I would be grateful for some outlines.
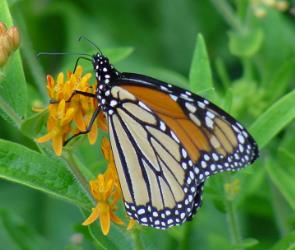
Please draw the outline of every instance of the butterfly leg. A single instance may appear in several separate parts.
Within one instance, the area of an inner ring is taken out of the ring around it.
[[[101,110],[101,108],[99,107],[97,107],[91,118],[91,119],[85,131],[80,131],[80,132],[73,135],[66,140],[63,145],[64,147],[67,144],[73,139],[78,136],[82,134],[86,134],[90,132],[91,129],[94,122],[98,115]]]
[[[77,67],[80,60],[81,59],[83,59],[92,62],[90,61],[93,61],[88,58],[83,56],[79,56],[76,61],[75,64],[73,71],[74,74],[75,72]]]
[[[91,93],[81,91],[77,90],[74,90],[71,95],[69,99],[65,102],[70,102],[72,98],[76,95],[80,95],[92,98],[96,98],[96,95]],[[59,102],[60,101],[54,100],[50,100],[50,104],[55,104]]]

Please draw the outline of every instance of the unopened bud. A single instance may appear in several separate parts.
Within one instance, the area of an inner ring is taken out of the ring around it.
[[[10,37],[6,34],[0,34],[0,46],[4,49],[6,50],[7,54],[11,54],[10,53],[12,49],[12,43]]]
[[[0,22],[0,34],[3,33],[5,33],[7,29],[6,26],[3,22]]]
[[[1,45],[0,43],[0,67],[4,66],[4,65],[7,61],[8,57],[8,53],[7,53],[6,49],[4,49]]]
[[[9,28],[7,32],[7,34],[9,37],[11,42],[11,46],[13,50],[15,50],[19,47],[20,43],[20,35],[18,30],[17,27],[13,26],[14,27]]]

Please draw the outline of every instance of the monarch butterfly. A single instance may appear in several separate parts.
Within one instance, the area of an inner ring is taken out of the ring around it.
[[[254,162],[258,156],[258,148],[256,142],[243,126],[227,113],[212,103],[202,97],[183,89],[147,76],[131,73],[121,73],[110,64],[109,60],[100,51],[91,58],[98,84],[97,85],[96,94],[85,93],[80,91],[75,91],[72,96],[76,94],[97,98],[98,105],[86,130],[69,138],[66,142],[76,136],[90,131],[91,126],[97,116],[102,111],[105,115],[108,123],[111,146],[114,155],[115,163],[123,195],[125,208],[128,215],[143,225],[162,229],[181,224],[191,219],[201,204],[201,196],[205,180],[210,176],[216,173],[226,171],[234,171]]]

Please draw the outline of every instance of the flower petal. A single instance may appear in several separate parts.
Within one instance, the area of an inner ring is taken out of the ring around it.
[[[88,73],[84,75],[81,80],[81,84],[86,83],[91,79],[92,75],[91,73]]]
[[[136,224],[136,221],[134,219],[130,219],[129,224],[128,222],[127,230],[132,230]]]
[[[65,100],[61,100],[58,105],[57,112],[57,117],[58,119],[62,119],[64,117],[65,111]]]
[[[99,214],[99,210],[97,205],[96,207],[92,209],[92,213],[89,216],[82,224],[82,225],[86,226],[92,223],[97,219],[98,219]]]
[[[83,118],[83,114],[82,114],[81,110],[74,110],[76,111],[73,118],[77,126],[80,131],[84,131],[86,130],[86,126],[85,122]]]
[[[52,131],[48,133],[41,137],[35,139],[38,143],[42,143],[46,142],[50,140],[54,137],[54,133]]]
[[[88,139],[90,144],[95,144],[97,138],[98,132],[97,134],[97,129],[96,124],[93,124],[91,129],[89,133],[88,134]]]
[[[78,65],[75,71],[74,76],[78,78],[80,78],[80,77],[82,74],[83,70],[82,66]]]
[[[106,203],[101,203],[97,206],[99,206],[100,218],[100,223],[103,234],[106,235],[109,233],[110,227],[110,209],[108,204]]]
[[[64,84],[64,73],[60,72],[58,75],[57,80],[57,84],[61,84],[60,85]]]
[[[110,217],[113,222],[119,225],[123,225],[124,223],[120,218],[111,211],[111,212],[110,216],[112,217]]]
[[[61,117],[61,122],[62,126],[63,126],[71,122],[74,116],[75,112],[74,108],[69,108],[66,112],[65,116],[62,118]]]
[[[52,138],[52,141],[53,145],[52,145],[56,155],[60,156],[62,153],[63,139],[61,135],[62,134],[58,134],[58,135]]]
[[[111,159],[110,154],[111,156],[111,149],[109,140],[105,137],[103,137],[101,144],[101,149],[103,153],[105,159],[109,161]]]

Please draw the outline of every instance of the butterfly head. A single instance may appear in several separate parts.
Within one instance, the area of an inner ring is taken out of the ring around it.
[[[97,53],[97,54],[93,56],[93,65],[96,76],[98,82],[104,84],[109,84],[111,81],[119,77],[119,72],[110,64],[109,59],[101,54]]]

